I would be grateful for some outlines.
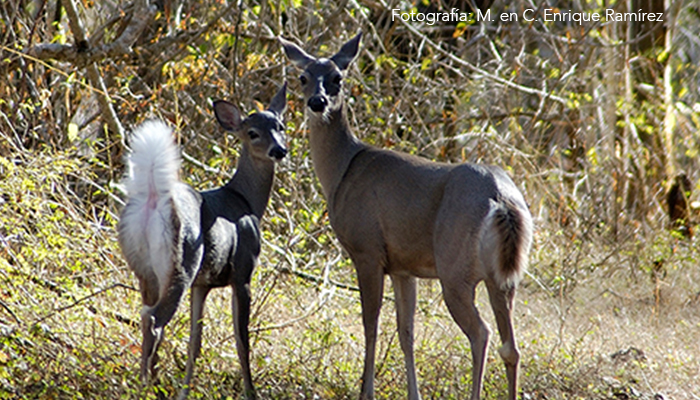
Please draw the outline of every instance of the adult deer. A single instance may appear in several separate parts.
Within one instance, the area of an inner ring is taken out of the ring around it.
[[[391,277],[396,299],[397,321],[400,343],[404,355],[409,399],[419,399],[413,353],[413,330],[416,301],[416,278],[438,278],[441,284],[444,299],[453,318],[470,340],[473,360],[471,399],[479,400],[489,333],[474,304],[475,288],[480,281],[485,281],[503,345],[498,351],[506,364],[509,398],[516,399],[519,356],[513,332],[512,317],[515,289],[526,267],[532,236],[532,218],[522,194],[502,169],[488,165],[436,163],[415,156],[373,147],[359,141],[350,130],[345,110],[342,89],[343,73],[359,52],[360,33],[330,58],[315,58],[293,43],[279,38],[288,58],[303,71],[300,81],[308,110],[309,138],[313,164],[327,201],[331,225],[355,265],[360,289],[366,349],[360,399],[373,399],[377,329],[385,274]]]
[[[243,145],[236,172],[226,186],[200,193],[178,180],[179,155],[170,130],[163,122],[147,121],[135,131],[131,139],[132,151],[128,159],[129,171],[126,183],[129,200],[122,213],[118,228],[120,245],[130,268],[138,278],[143,304],[141,326],[143,337],[141,367],[141,378],[146,383],[157,362],[156,352],[163,337],[163,328],[171,320],[187,289],[191,287],[191,330],[185,380],[179,398],[186,399],[201,345],[202,317],[205,300],[211,289],[231,285],[234,293],[232,304],[236,345],[244,381],[245,399],[256,398],[250,371],[248,329],[251,297],[249,286],[253,269],[260,251],[259,223],[267,204],[274,176],[275,163],[286,155],[283,115],[286,104],[286,83],[273,98],[268,109],[243,118],[236,106],[224,101],[214,102],[214,109],[217,120],[224,129],[235,133]]]

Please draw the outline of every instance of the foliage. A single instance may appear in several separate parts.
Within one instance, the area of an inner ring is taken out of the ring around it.
[[[114,228],[124,200],[120,187],[126,138],[112,127],[89,68],[97,66],[118,120],[129,130],[147,118],[160,117],[176,127],[184,156],[182,178],[199,190],[225,183],[236,165],[239,143],[214,127],[211,100],[226,97],[250,112],[268,101],[285,79],[291,83],[287,120],[290,154],[278,168],[277,181],[264,221],[263,253],[253,279],[252,358],[255,383],[263,399],[356,398],[364,344],[354,270],[329,226],[324,199],[310,159],[296,70],[281,54],[276,38],[279,34],[301,43],[312,53],[330,54],[357,31],[364,31],[361,55],[348,72],[345,88],[352,126],[362,141],[443,161],[492,163],[506,168],[526,195],[538,225],[530,270],[517,298],[516,325],[522,356],[522,398],[652,398],[657,392],[676,399],[700,397],[696,376],[700,369],[699,260],[696,241],[669,231],[663,195],[675,172],[686,172],[692,183],[691,201],[697,199],[700,108],[697,65],[700,57],[697,1],[676,2],[664,15],[677,23],[670,29],[661,24],[534,22],[500,22],[496,16],[548,5],[542,2],[495,2],[491,8],[492,22],[430,25],[391,19],[391,9],[437,12],[437,1],[233,1],[217,0],[152,2],[159,7],[128,51],[86,61],[69,52],[76,40],[64,6],[75,3],[94,49],[120,39],[142,2],[121,0],[96,2],[80,0],[47,1],[7,0],[0,7],[0,398],[162,398],[175,394],[183,374],[190,316],[183,308],[169,324],[157,383],[143,389],[138,382],[140,298],[117,246]],[[416,334],[416,355],[423,398],[463,399],[471,383],[469,342],[452,322],[435,281],[420,284]],[[192,398],[238,398],[242,388],[233,339],[229,289],[212,293]],[[394,324],[392,294],[387,286],[377,359],[377,398],[404,398],[403,361]],[[503,367],[495,350],[489,352],[484,392],[488,399],[503,398],[506,389]],[[627,2],[559,2],[557,10],[603,12],[605,6],[624,13]],[[43,57],[37,46],[65,44],[63,56]],[[488,310],[487,295],[479,291],[479,309]],[[465,6],[463,2],[443,1],[444,10]]]

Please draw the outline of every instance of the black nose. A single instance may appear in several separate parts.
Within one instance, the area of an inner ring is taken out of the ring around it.
[[[309,108],[310,108],[315,112],[323,112],[325,108],[327,105],[327,101],[325,97],[321,96],[314,96],[309,99],[308,104]]]
[[[284,148],[280,147],[275,147],[270,150],[269,155],[271,157],[277,160],[280,160],[286,156],[287,152],[288,151]]]

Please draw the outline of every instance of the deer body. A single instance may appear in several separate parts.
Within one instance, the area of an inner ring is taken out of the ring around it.
[[[345,247],[352,250],[366,247],[370,237],[377,243],[381,243],[383,248],[380,259],[384,260],[386,273],[406,274],[421,278],[439,278],[435,258],[436,248],[441,246],[445,239],[436,240],[435,234],[442,232],[461,235],[461,240],[468,244],[479,245],[480,223],[489,211],[489,199],[497,197],[497,181],[492,177],[502,171],[490,167],[469,164],[455,165],[430,162],[418,157],[368,147],[356,156],[342,183],[330,197],[329,212],[331,223]],[[479,193],[469,193],[470,201],[454,204],[452,199],[464,198],[466,189],[480,187]],[[472,273],[481,280],[487,277],[482,265],[476,264]],[[474,247],[471,252],[478,255],[478,247]]]
[[[360,39],[359,35],[347,43],[330,59],[314,58],[292,43],[280,38],[288,58],[304,71],[300,79],[307,107],[311,153],[315,169],[327,200],[331,225],[354,263],[360,288],[366,349],[360,399],[374,399],[375,352],[379,312],[381,307],[384,275],[390,275],[395,292],[399,338],[405,361],[409,400],[419,400],[413,352],[413,321],[416,303],[416,278],[438,278],[442,286],[444,298],[452,317],[472,342],[472,399],[479,399],[489,333],[474,304],[475,287],[482,281],[486,283],[503,345],[499,351],[506,364],[510,400],[516,398],[519,355],[515,342],[511,318],[515,289],[524,271],[532,235],[532,220],[523,196],[502,168],[487,165],[438,163],[407,154],[376,148],[362,143],[353,136],[348,125],[341,88],[341,73],[356,56]]]
[[[119,242],[128,264],[138,278],[143,304],[141,327],[143,336],[141,368],[142,381],[147,381],[157,362],[156,352],[163,336],[163,328],[172,318],[182,300],[187,289],[191,287],[191,331],[184,387],[180,394],[181,399],[187,397],[201,343],[202,315],[205,301],[210,289],[231,285],[235,294],[232,303],[236,346],[243,374],[246,399],[255,398],[249,363],[248,323],[250,308],[250,278],[260,250],[259,222],[267,204],[274,176],[275,162],[285,157],[284,130],[281,117],[286,103],[284,86],[272,101],[269,110],[253,114],[243,119],[235,106],[221,100],[214,105],[218,121],[226,130],[233,131],[243,143],[237,171],[225,186],[210,191],[198,192],[178,180],[179,156],[169,128],[161,122],[149,121],[136,130],[132,139],[132,152],[129,158],[130,172],[126,183],[129,199],[119,222]]]

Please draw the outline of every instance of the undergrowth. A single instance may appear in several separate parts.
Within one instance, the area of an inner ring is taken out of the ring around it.
[[[140,334],[138,326],[139,297],[116,245],[113,213],[89,205],[78,193],[103,196],[92,184],[89,162],[68,151],[45,150],[1,157],[3,201],[0,205],[2,241],[2,322],[0,329],[0,392],[3,398],[157,398],[174,395],[183,376],[189,321],[184,308],[168,326],[156,385],[142,389],[138,381]],[[649,238],[632,235],[609,256],[604,250],[577,255],[576,270],[558,270],[563,259],[572,257],[582,244],[573,246],[557,254],[540,251],[558,240],[539,233],[530,270],[518,295],[515,315],[518,342],[522,351],[521,397],[532,399],[570,399],[651,398],[659,393],[674,399],[689,398],[698,391],[700,316],[696,241],[683,241],[669,233]],[[263,257],[253,279],[252,362],[256,384],[262,399],[344,399],[357,397],[364,344],[358,294],[353,289],[352,268],[346,261],[307,271],[309,276],[327,273],[327,279],[316,282],[293,269],[302,268],[299,254],[272,250],[289,242],[266,231]],[[459,399],[469,391],[471,378],[470,344],[451,319],[443,303],[438,282],[420,283],[416,333],[416,356],[424,399]],[[237,398],[242,388],[233,339],[229,289],[216,291],[208,304],[202,356],[198,362],[193,399]],[[395,328],[391,287],[387,284],[377,356],[377,398],[393,399],[405,396],[403,361]],[[485,377],[484,398],[503,398],[506,386],[503,366],[495,350],[499,344],[494,331]],[[485,291],[479,290],[478,305],[490,325],[494,327]],[[328,249],[343,255],[331,235]],[[574,275],[576,284],[557,277]]]

